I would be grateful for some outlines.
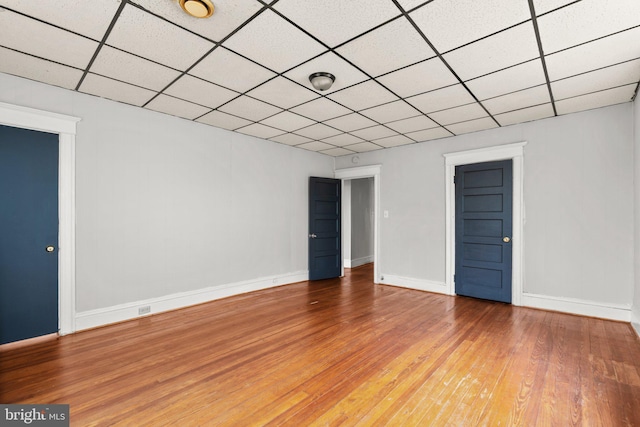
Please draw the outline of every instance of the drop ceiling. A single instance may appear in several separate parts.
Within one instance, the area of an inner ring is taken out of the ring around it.
[[[175,0],[0,0],[0,72],[11,74],[331,156],[337,156],[400,146],[632,101],[640,80],[640,0],[281,0],[216,0],[214,16],[202,20],[185,15]],[[334,85],[324,93],[314,90],[307,78],[313,72],[329,72],[337,76]]]

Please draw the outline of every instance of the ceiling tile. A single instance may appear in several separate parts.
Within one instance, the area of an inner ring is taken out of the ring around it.
[[[241,96],[220,107],[219,110],[225,112],[253,121],[259,121],[283,111],[281,109],[258,100],[245,96]]]
[[[471,103],[475,101],[473,97],[469,93],[461,84],[456,84],[458,85],[451,86],[423,94],[413,97],[407,98],[407,101],[423,112],[425,113],[429,113]]]
[[[106,42],[107,44],[180,70],[186,70],[215,46],[214,44],[175,25],[171,24],[133,6],[127,5],[113,28]]]
[[[435,54],[429,46],[405,17],[401,17],[338,48],[337,52],[372,76],[378,76],[434,56]]]
[[[373,80],[370,80],[329,95],[328,97],[345,106],[357,111],[367,108],[397,100],[398,98]]]
[[[314,152],[336,148],[331,145],[323,142],[317,141],[314,141],[307,143],[296,146],[299,148],[302,148],[311,151],[316,151]]]
[[[102,0],[98,2],[93,2],[73,0],[40,1],[26,0],[2,0],[0,4],[4,6],[77,33],[90,37],[98,41],[102,39],[120,4],[121,0]]]
[[[348,1],[340,0],[309,1],[303,2],[296,0],[280,0],[274,7],[280,12],[327,45],[334,47],[400,14],[399,9],[391,2],[387,0],[352,0]],[[357,17],[357,19],[345,19],[345,17]]]
[[[403,133],[414,132],[419,130],[423,130],[433,128],[438,126],[435,122],[423,115],[415,117],[397,121],[389,123],[386,123],[386,126],[391,128],[398,132]]]
[[[210,18],[204,19],[199,19],[191,17],[182,10],[176,1],[140,0],[132,0],[132,1],[180,26],[217,42],[221,40],[229,34],[245,21],[260,10],[262,6],[260,3],[254,0],[215,0],[214,5],[214,13]]]
[[[94,41],[71,33],[10,11],[2,11],[0,15],[0,42],[3,46],[43,58],[79,68],[86,68],[99,44]]]
[[[263,138],[270,138],[278,135],[282,135],[284,132],[281,130],[257,123],[255,123],[244,127],[236,130],[236,131],[244,134],[258,137]]]
[[[398,0],[398,2],[402,7],[405,11],[409,11],[432,0]]]
[[[164,91],[170,95],[211,108],[215,108],[225,103],[238,96],[238,93],[194,77],[188,75],[184,75]]]
[[[468,45],[444,55],[445,59],[463,81],[534,59],[540,56],[534,30],[530,21],[513,28]]]
[[[583,0],[538,18],[538,25],[544,54],[548,54],[586,42],[623,30],[640,25],[640,2],[636,0],[619,0],[613,1],[591,0]]]
[[[284,144],[293,146],[302,144],[309,141],[310,143],[311,139],[299,135],[288,133],[289,134],[284,134],[276,137],[270,138],[270,140]]]
[[[442,127],[438,127],[436,128],[408,133],[405,135],[419,142],[426,141],[448,137],[453,136],[453,134],[446,129]]]
[[[270,10],[266,10],[224,42],[225,46],[277,72],[284,72],[300,63],[321,53],[326,50],[322,45],[285,20],[280,17]]]
[[[454,1],[433,1],[409,14],[439,52],[443,53],[455,48],[487,36],[527,20],[531,18],[527,1],[501,0],[458,0]]]
[[[549,77],[552,81],[633,59],[640,58],[640,43],[636,42],[640,39],[640,27],[610,36],[582,45],[550,55],[545,57]]]
[[[329,120],[325,122],[326,124],[343,131],[348,132],[376,125],[376,123],[368,118],[363,116],[358,113],[353,113],[333,119]]]
[[[375,140],[374,143],[382,146],[386,148],[389,148],[404,145],[415,143],[413,140],[403,135],[398,135],[389,137]]]
[[[540,59],[536,59],[516,66],[465,82],[467,86],[479,100],[482,100],[546,83],[543,67]]]
[[[617,65],[590,72],[551,83],[552,92],[555,100],[559,100],[615,87],[640,82],[640,59],[638,59]]]
[[[245,92],[274,77],[275,73],[226,49],[219,47],[212,52],[194,67],[188,73],[239,92]]]
[[[458,83],[459,81],[444,64],[440,58],[434,58],[383,76],[377,79],[381,83],[401,97],[405,97],[415,95],[447,86]]]
[[[413,107],[405,102],[400,100],[361,111],[362,114],[380,123],[386,123],[420,115],[422,114]]]
[[[308,127],[300,129],[295,132],[296,134],[300,135],[314,139],[323,139],[341,133],[341,131],[332,128],[323,124],[318,123]]]
[[[192,120],[210,111],[211,109],[166,95],[160,94],[160,95],[147,104],[144,108]]]
[[[86,93],[113,100],[118,101],[137,106],[142,106],[154,96],[155,92],[115,80],[89,73],[85,78],[80,88],[80,91]]]
[[[158,91],[162,90],[174,80],[180,76],[180,72],[114,48],[105,45],[101,49],[91,67],[92,72],[99,74],[139,86]]]
[[[540,15],[556,9],[563,6],[575,1],[577,0],[534,0],[534,4],[536,15]]]
[[[629,85],[602,91],[557,101],[555,103],[558,114],[567,114],[575,112],[598,108],[602,107],[626,102],[630,102],[638,84]]]
[[[449,125],[447,127],[450,131],[457,135],[479,131],[498,127],[494,120],[488,117],[487,118],[483,118],[460,123]]]
[[[309,102],[294,108],[290,110],[313,120],[322,121],[347,114],[352,112],[350,110],[324,97]]]
[[[253,122],[219,111],[213,111],[197,119],[196,121],[207,124],[217,127],[230,130],[234,130],[241,127],[251,124]]]
[[[509,111],[517,110],[523,108],[550,102],[549,90],[546,84],[538,86],[509,94],[482,101],[482,103],[492,115],[499,114]]]
[[[461,106],[429,114],[431,118],[442,125],[446,125],[476,119],[487,116],[486,112],[479,104],[474,102],[474,103]]]
[[[372,140],[390,136],[397,135],[396,132],[386,127],[381,125],[371,127],[351,132],[353,134],[363,139],[368,140]]]
[[[250,91],[247,95],[261,100],[285,109],[291,108],[298,105],[319,97],[318,93],[305,88],[282,77],[277,77]]]
[[[345,148],[352,151],[360,153],[382,149],[383,147],[377,145],[370,142],[363,142],[361,143],[356,144],[349,146],[343,148]]]
[[[321,151],[322,154],[325,154],[336,157],[346,155],[352,154],[355,152],[353,151],[342,148],[334,148],[330,149]]]
[[[314,121],[306,118],[294,113],[288,111],[284,111],[262,121],[261,123],[280,129],[291,132],[301,128],[309,126],[315,123]]]
[[[80,80],[83,74],[80,70],[62,65],[49,61],[37,58],[0,47],[0,72],[11,74],[70,89],[74,89]]]
[[[336,78],[332,86],[327,90],[321,93],[325,95],[363,81],[369,79],[366,75],[331,51],[327,52],[293,69],[285,74],[285,76],[304,86],[312,88],[309,77],[312,73],[319,72],[329,72]]]
[[[510,112],[494,116],[497,121],[503,126],[526,122],[540,119],[554,116],[554,112],[551,103],[547,104],[539,105]]]
[[[335,146],[341,146],[350,145],[364,141],[361,138],[345,133],[342,134],[323,139],[322,141],[331,144]]]

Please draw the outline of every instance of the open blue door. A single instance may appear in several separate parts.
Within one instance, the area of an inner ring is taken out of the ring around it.
[[[0,327],[0,344],[7,343],[57,332],[58,326],[58,135],[4,126],[0,126]]]
[[[512,226],[512,201],[513,193],[512,160],[457,166],[455,178],[456,205],[455,272],[455,294],[503,302],[511,303],[512,293],[512,248],[511,244]]]
[[[309,186],[309,244],[308,248],[309,256],[309,280],[315,280],[340,277],[342,265],[341,244],[341,181],[337,179],[310,177]]]

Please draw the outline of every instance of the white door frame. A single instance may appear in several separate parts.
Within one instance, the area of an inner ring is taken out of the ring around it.
[[[59,295],[58,308],[59,317],[58,326],[60,336],[75,332],[75,194],[75,145],[76,125],[81,119],[73,117],[30,108],[12,105],[0,102],[0,124],[15,127],[59,134],[59,175],[58,179],[59,195],[58,209],[59,215],[59,225],[58,278]]]
[[[381,165],[366,166],[342,169],[335,170],[334,177],[342,181],[342,189],[344,189],[344,181],[349,180],[363,178],[373,178],[374,182],[374,270],[373,283],[380,283],[379,266],[379,228],[380,188]],[[343,248],[345,237],[343,232],[342,241]],[[344,264],[341,271],[344,276]]]
[[[523,257],[524,241],[523,243],[525,218],[524,213],[523,180],[524,148],[527,142],[509,144],[466,151],[443,154],[445,158],[446,228],[446,279],[447,293],[455,296],[455,285],[454,281],[455,265],[455,192],[454,178],[456,166],[461,165],[513,159],[513,221],[512,244],[512,304],[518,306],[522,304],[524,274]]]

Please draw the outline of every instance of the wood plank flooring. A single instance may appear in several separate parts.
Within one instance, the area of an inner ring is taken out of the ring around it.
[[[628,324],[517,307],[461,297],[451,297],[371,283],[372,269],[371,265],[348,270],[346,278],[294,284],[238,296],[164,314],[160,314],[34,344],[0,351],[0,403],[68,403],[71,409],[71,426],[200,426],[320,426],[387,425],[410,426],[512,426],[640,426],[640,341]]]

